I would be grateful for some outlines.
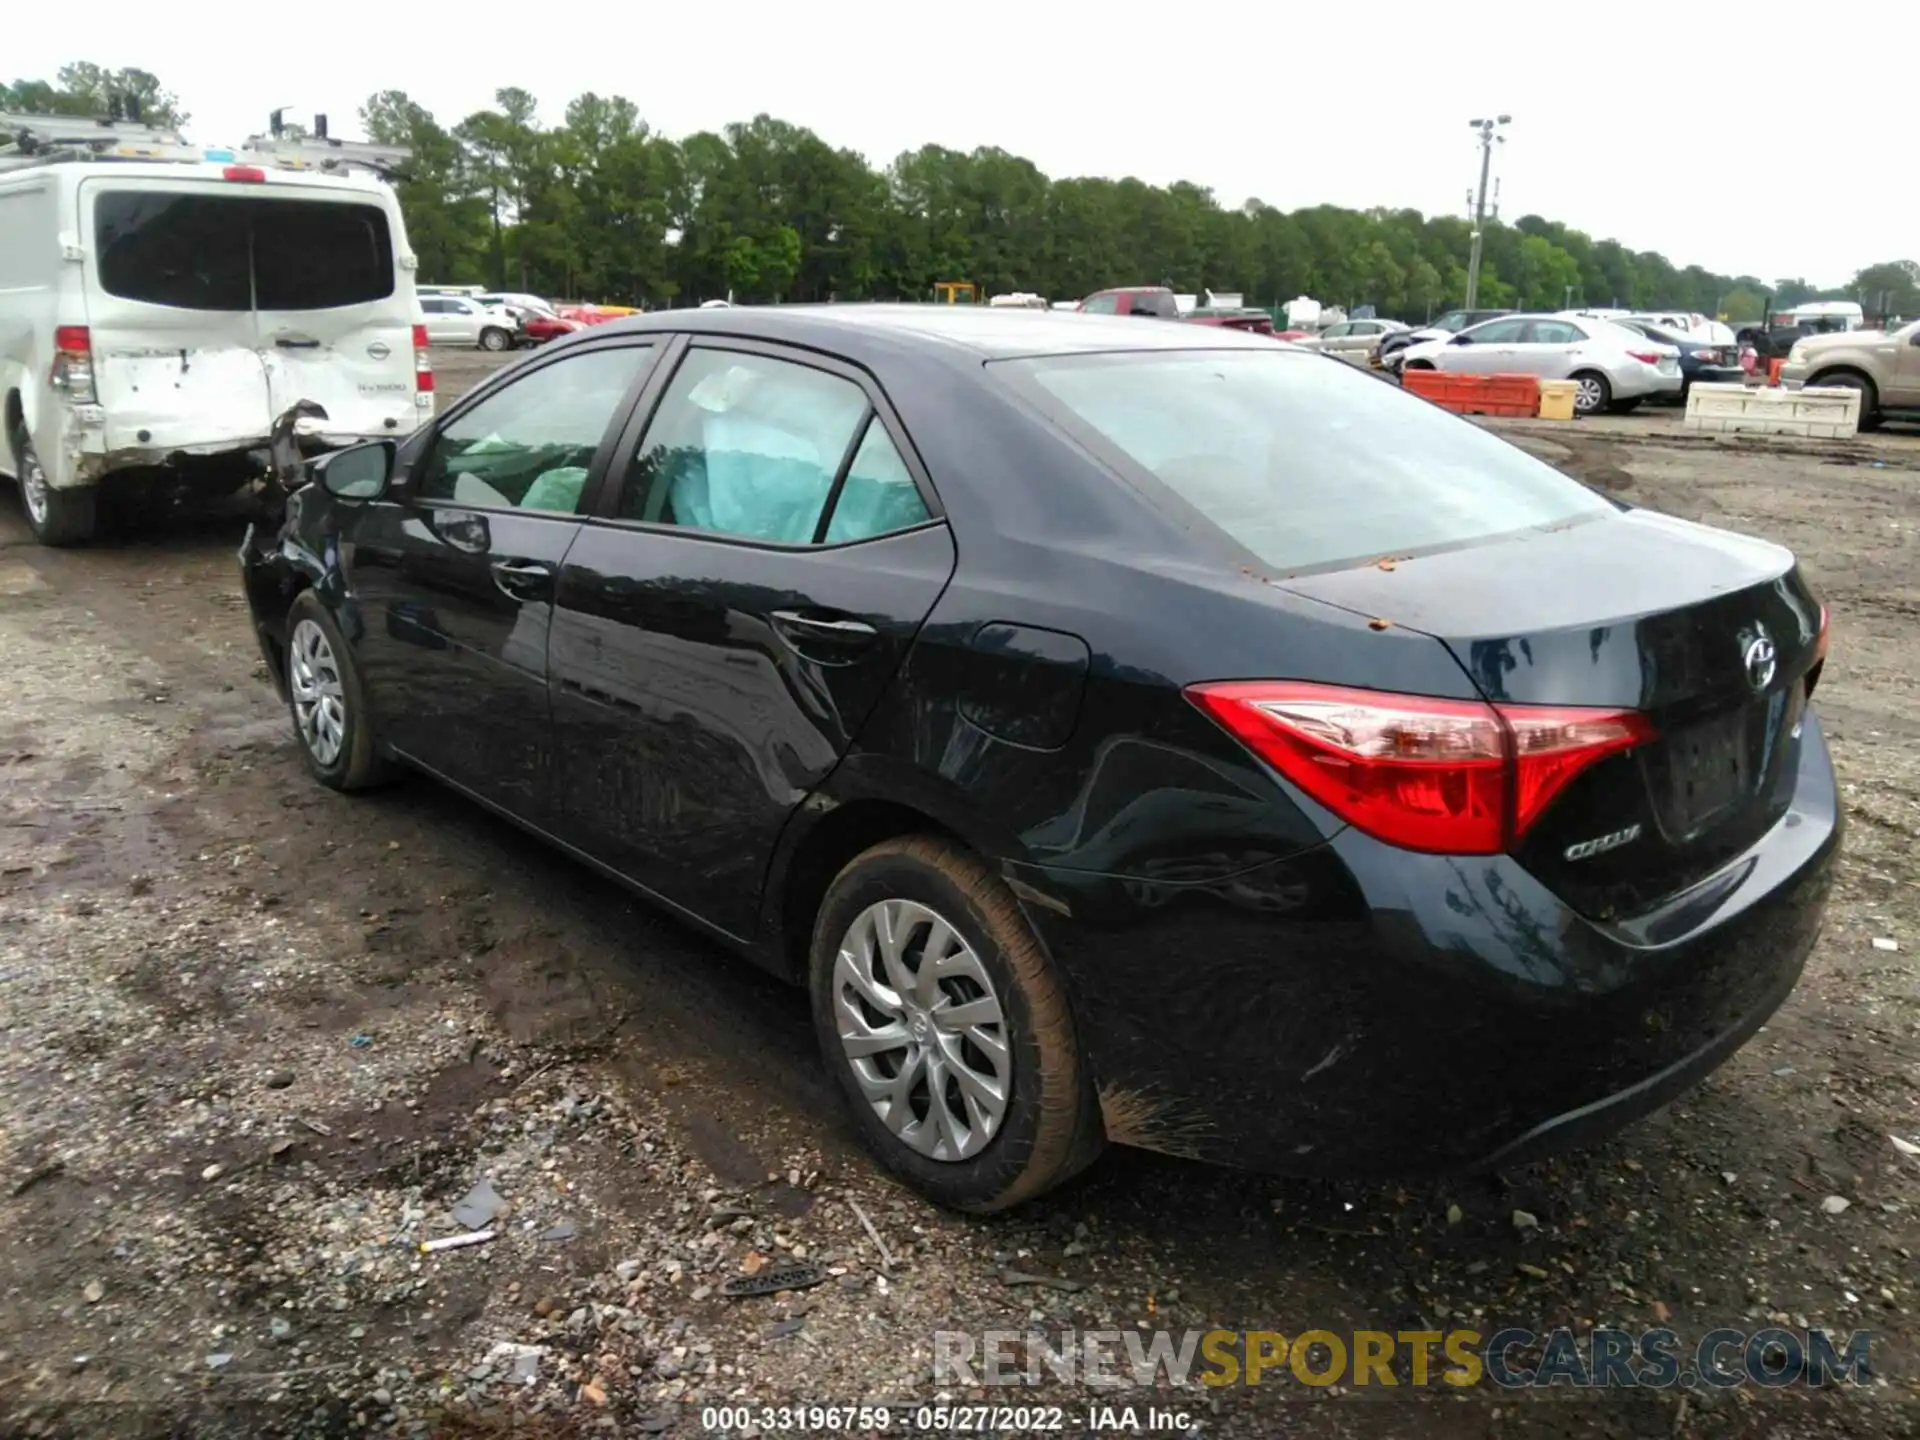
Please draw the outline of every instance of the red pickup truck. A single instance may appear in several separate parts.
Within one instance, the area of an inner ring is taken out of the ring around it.
[[[1253,309],[1228,309],[1200,308],[1184,313],[1179,311],[1173,291],[1166,287],[1119,287],[1099,291],[1083,300],[1078,307],[1080,312],[1167,319],[1190,323],[1237,329],[1264,334],[1274,334],[1273,320],[1266,312]]]

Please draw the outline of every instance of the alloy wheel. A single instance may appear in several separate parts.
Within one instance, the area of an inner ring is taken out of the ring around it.
[[[1576,397],[1576,408],[1583,413],[1592,414],[1604,407],[1606,400],[1601,382],[1596,377],[1586,376],[1577,381],[1579,387]]]
[[[340,757],[345,739],[346,703],[343,683],[335,655],[325,632],[311,619],[299,620],[290,640],[289,682],[293,707],[302,742],[320,766],[331,767]]]
[[[867,1103],[895,1137],[917,1153],[939,1161],[962,1161],[981,1153],[1000,1129],[1009,1108],[1013,1072],[1004,1011],[990,976],[974,949],[952,924],[927,905],[894,898],[870,905],[855,918],[842,939],[832,973],[832,1005],[841,1048]]]

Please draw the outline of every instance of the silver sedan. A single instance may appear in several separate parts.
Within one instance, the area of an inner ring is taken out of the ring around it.
[[[1307,347],[1322,350],[1363,365],[1372,359],[1385,335],[1408,330],[1408,326],[1396,321],[1375,318],[1350,321],[1334,325],[1300,343]]]
[[[1405,369],[1429,369],[1468,374],[1531,374],[1543,379],[1577,381],[1576,412],[1582,416],[1631,410],[1645,398],[1679,394],[1683,385],[1676,348],[1601,319],[1544,315],[1515,315],[1487,321],[1445,338],[1423,342],[1405,351]]]

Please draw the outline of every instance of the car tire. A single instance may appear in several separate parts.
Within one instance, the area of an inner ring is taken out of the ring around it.
[[[1834,374],[1812,378],[1805,383],[1810,387],[1850,388],[1860,392],[1859,431],[1866,432],[1878,429],[1882,421],[1878,403],[1877,389],[1871,380],[1864,376],[1851,372],[1840,372]]]
[[[1594,371],[1581,371],[1569,377],[1579,386],[1575,398],[1575,412],[1577,417],[1589,417],[1604,413],[1612,403],[1611,386],[1605,375]]]
[[[94,538],[97,530],[97,488],[87,487],[57,489],[51,486],[33,445],[23,429],[15,429],[10,441],[22,508],[36,541],[51,548],[82,544]]]
[[[1640,407],[1643,397],[1635,397],[1626,399],[1613,400],[1608,407],[1611,413],[1618,414],[1628,414]]]
[[[810,954],[810,986],[817,1039],[863,1140],[885,1166],[938,1203],[974,1213],[1003,1210],[1058,1186],[1095,1159],[1106,1141],[1064,985],[1006,884],[975,856],[943,838],[913,836],[882,842],[854,858],[831,883],[817,913]],[[941,946],[942,976],[925,973],[932,945]],[[939,1019],[960,1008],[974,1017],[963,1024]],[[929,1069],[941,1089],[937,1098],[928,1083]]]
[[[486,327],[480,332],[478,343],[481,349],[491,352],[501,352],[511,348],[512,338],[506,331],[497,327]]]
[[[1410,360],[1403,363],[1402,370],[1422,370],[1431,371],[1436,369],[1433,363],[1427,360]]]
[[[389,767],[378,753],[358,663],[330,613],[310,589],[298,595],[287,616],[285,656],[287,702],[304,763],[315,778],[331,789],[347,792],[369,788],[388,778]]]

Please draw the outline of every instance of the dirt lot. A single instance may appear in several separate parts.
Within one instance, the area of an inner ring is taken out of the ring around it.
[[[1392,1188],[1281,1182],[1116,1151],[1066,1193],[991,1222],[940,1213],[893,1185],[854,1149],[813,1056],[804,999],[424,781],[349,801],[307,781],[249,636],[235,573],[236,523],[184,518],[72,553],[33,546],[11,495],[0,497],[0,994],[0,1433],[401,1433],[701,1433],[703,1403],[928,1399],[935,1329],[1473,1329],[1672,1325],[1683,1337],[1776,1324],[1873,1330],[1877,1385],[1820,1395],[1699,1388],[1624,1395],[1331,1393],[1295,1383],[1103,1398],[1174,1406],[1215,1434],[1891,1435],[1915,1432],[1916,1182],[1920,1067],[1920,708],[1920,437],[1814,448],[1694,443],[1656,416],[1569,426],[1510,426],[1521,442],[1630,501],[1768,536],[1795,548],[1834,609],[1834,646],[1821,697],[1852,825],[1838,897],[1806,980],[1778,1018],[1695,1095],[1594,1151],[1490,1180]],[[825,1285],[768,1299],[723,1300],[724,1280],[797,1258],[826,1267]],[[422,1255],[415,1241],[491,1226],[491,1243]],[[443,394],[470,383],[486,362],[441,358]]]

